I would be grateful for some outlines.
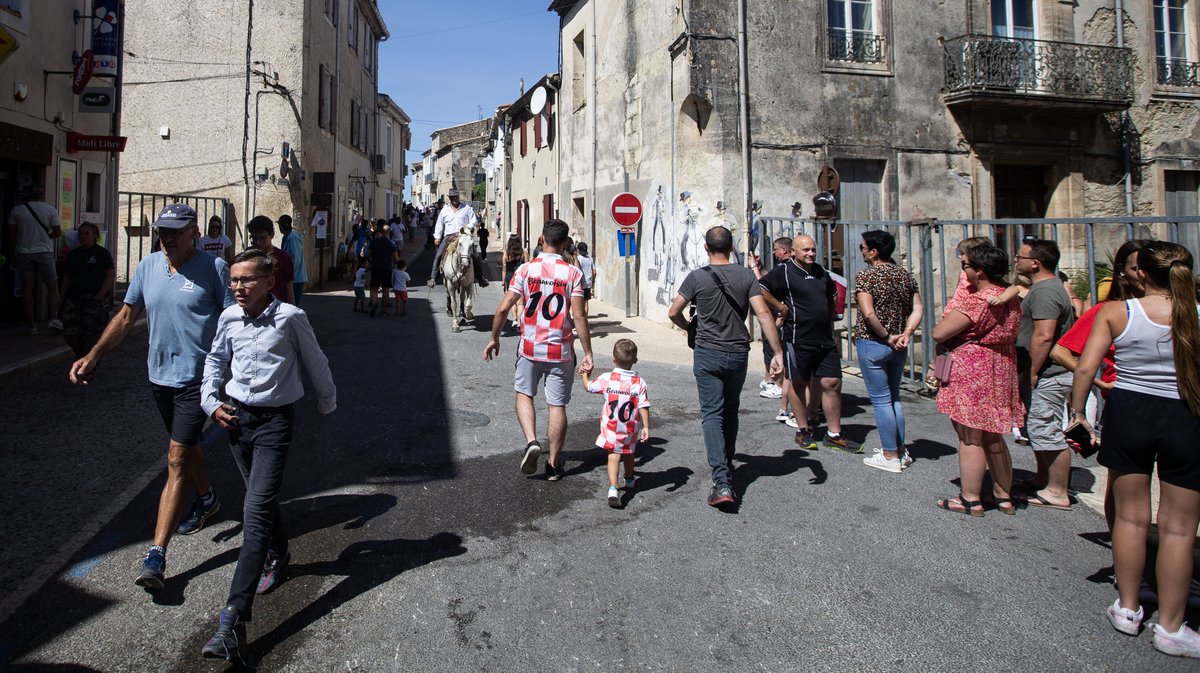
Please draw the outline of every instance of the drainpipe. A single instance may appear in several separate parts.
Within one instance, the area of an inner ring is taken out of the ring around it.
[[[1129,131],[1131,122],[1128,110],[1124,110],[1122,114],[1121,123],[1121,135],[1123,150],[1123,162],[1125,175],[1124,182],[1126,213],[1130,216],[1134,215],[1132,178],[1132,164],[1129,143],[1130,136]],[[1119,49],[1125,46],[1123,23],[1123,0],[1114,0],[1114,5],[1117,45]]]
[[[738,60],[739,100],[742,150],[743,178],[745,226],[743,251],[748,254],[750,242],[750,227],[753,217],[753,198],[752,171],[750,147],[750,124],[748,86],[748,66],[746,36],[747,19],[746,14],[747,0],[740,0],[738,4]]]
[[[244,233],[249,218],[250,184],[250,177],[248,165],[249,121],[249,111],[252,46],[252,33],[254,4],[253,0],[248,0],[247,9],[247,25],[245,79],[245,91],[244,100],[242,161],[244,184],[244,194],[241,225]]]
[[[592,10],[592,58],[591,79],[592,107],[591,113],[592,121],[592,183],[591,214],[591,236],[594,245],[598,235],[596,231],[597,219],[597,204],[598,136],[598,124],[597,117],[598,97],[597,84],[598,74],[596,70],[598,66],[597,47],[597,34],[598,30],[596,5],[599,0],[592,0],[591,4]]]
[[[747,0],[738,0],[738,62],[739,98],[743,169],[744,213],[743,254],[748,256],[750,249],[750,230],[753,220],[753,198],[752,169],[750,147],[750,125],[748,84],[747,33],[746,29],[747,23]],[[752,335],[756,333],[752,316],[748,314],[746,318],[747,327]]]

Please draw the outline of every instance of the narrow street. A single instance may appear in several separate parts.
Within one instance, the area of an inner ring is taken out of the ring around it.
[[[1190,665],[1105,628],[1103,608],[1112,598],[1104,520],[1082,504],[1067,512],[1030,511],[975,519],[937,510],[934,499],[956,492],[957,465],[949,425],[928,400],[912,397],[907,406],[916,464],[900,476],[867,469],[857,455],[796,450],[788,428],[771,420],[778,403],[757,397],[752,373],[744,395],[736,478],[744,502],[735,515],[705,507],[708,484],[692,375],[673,339],[683,336],[595,304],[597,367],[609,367],[612,341],[625,335],[638,341],[652,400],[652,440],[638,460],[643,481],[620,511],[605,502],[603,456],[593,448],[597,400],[574,390],[565,480],[555,483],[518,472],[520,434],[511,410],[512,337],[506,337],[499,362],[480,359],[499,284],[481,291],[474,329],[451,335],[440,292],[422,288],[429,252],[412,263],[415,288],[407,317],[371,317],[351,312],[352,293],[344,290],[307,295],[304,303],[329,358],[339,390],[338,411],[322,419],[311,396],[298,404],[298,430],[283,493],[293,555],[292,578],[271,595],[259,597],[249,632],[253,662],[261,671],[950,670],[986,666],[992,670],[1190,670]],[[205,435],[210,472],[223,503],[221,515],[200,534],[171,541],[166,589],[153,596],[132,585],[162,486],[165,438],[144,380],[145,335],[137,334],[105,361],[92,387],[71,388],[63,359],[0,378],[0,395],[10,401],[6,417],[25,419],[4,433],[0,464],[2,538],[22,541],[0,551],[0,579],[7,589],[0,629],[0,661],[13,671],[225,670],[225,665],[198,657],[228,588],[240,538],[241,485],[221,431]],[[846,433],[864,439],[873,425],[862,382],[846,377]],[[1074,486],[1082,492],[1103,488],[1077,469]],[[1017,470],[1031,468],[1030,455],[1014,446]]]

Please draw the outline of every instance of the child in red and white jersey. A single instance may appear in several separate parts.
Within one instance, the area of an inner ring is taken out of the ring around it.
[[[588,372],[581,370],[581,376],[588,392],[606,396],[601,411],[600,432],[596,440],[597,447],[609,452],[607,468],[610,485],[607,493],[608,503],[612,508],[621,507],[621,499],[617,486],[619,464],[624,463],[625,489],[631,489],[635,483],[634,466],[634,455],[636,444],[649,439],[649,409],[650,403],[646,382],[631,368],[637,361],[637,345],[629,339],[620,339],[614,344],[613,359],[617,368],[590,381]]]

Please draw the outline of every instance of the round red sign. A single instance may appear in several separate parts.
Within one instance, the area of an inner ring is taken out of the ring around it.
[[[610,210],[611,217],[616,224],[623,228],[631,228],[639,222],[642,216],[642,205],[640,201],[635,195],[626,192],[618,194],[613,200]]]

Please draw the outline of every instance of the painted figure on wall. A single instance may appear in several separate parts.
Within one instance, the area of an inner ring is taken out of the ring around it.
[[[663,188],[660,184],[655,190],[653,196],[649,199],[651,216],[649,250],[647,270],[647,289],[653,292],[654,299],[659,305],[668,306],[674,298],[678,262],[678,258],[674,244],[674,233],[671,220],[669,218],[667,198],[663,193]]]

